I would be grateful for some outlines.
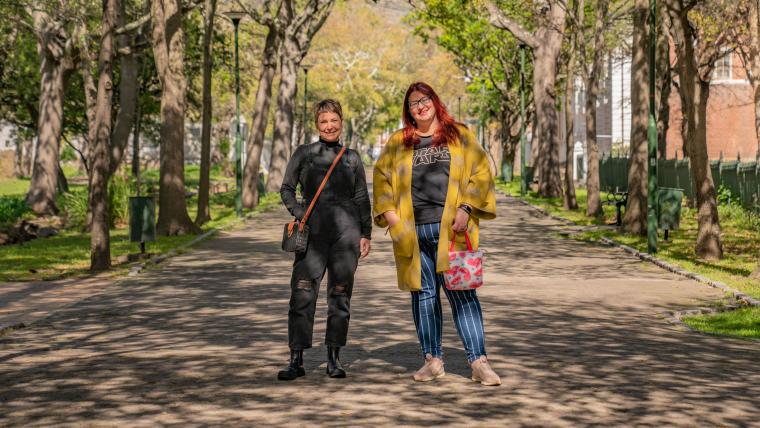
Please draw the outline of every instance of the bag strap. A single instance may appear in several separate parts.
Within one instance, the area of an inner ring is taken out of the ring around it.
[[[299,231],[303,231],[303,229],[314,207],[317,200],[325,186],[332,172],[340,159],[346,150],[346,146],[343,146],[331,165],[321,183],[306,212],[300,222],[299,227]]]
[[[473,251],[473,248],[467,231],[465,231],[464,234],[467,247],[467,250],[471,252]],[[453,231],[452,236],[452,237],[449,249],[450,252],[455,250],[454,249],[454,244],[455,244],[454,240],[456,237],[457,232]]]

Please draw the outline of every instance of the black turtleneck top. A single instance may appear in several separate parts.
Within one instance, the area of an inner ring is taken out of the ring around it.
[[[307,223],[312,227],[312,233],[335,233],[348,228],[359,228],[362,237],[370,239],[372,226],[371,210],[364,167],[360,155],[355,150],[347,149],[333,171],[318,199]],[[326,173],[342,147],[339,141],[330,142],[321,140],[315,143],[298,146],[288,163],[280,191],[282,201],[292,215],[299,219],[303,217]],[[302,202],[297,201],[296,190],[300,187]]]

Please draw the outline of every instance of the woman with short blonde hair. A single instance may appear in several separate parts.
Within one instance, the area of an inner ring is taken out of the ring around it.
[[[339,154],[344,153],[337,162],[323,189],[319,194],[307,223],[310,228],[306,252],[296,253],[291,280],[291,294],[288,316],[288,328],[290,359],[288,366],[277,374],[279,380],[292,380],[305,375],[303,364],[303,350],[311,348],[316,302],[321,280],[326,272],[328,276],[327,293],[328,308],[325,341],[328,351],[326,373],[333,378],[344,378],[346,373],[339,359],[339,350],[346,345],[350,314],[350,301],[354,284],[354,275],[359,259],[367,256],[370,251],[372,220],[364,167],[359,154],[353,149],[344,149],[340,141],[343,119],[341,104],[334,100],[328,99],[318,102],[314,109],[315,122],[320,137],[318,142],[298,146],[288,164],[280,192],[283,203],[296,219],[302,219],[327,173]],[[295,190],[300,186],[303,202],[298,202]]]

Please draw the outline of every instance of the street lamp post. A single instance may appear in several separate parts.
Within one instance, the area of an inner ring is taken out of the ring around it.
[[[304,144],[308,144],[310,141],[309,131],[309,127],[307,121],[307,104],[308,82],[308,72],[311,66],[304,64],[302,68],[304,72],[304,89],[303,112],[303,116],[302,121],[304,129]]]
[[[656,216],[657,208],[657,145],[658,141],[655,111],[656,107],[655,100],[656,34],[656,0],[650,0],[649,33],[649,106],[648,133],[648,189],[647,212],[647,221],[648,253],[652,254],[657,252],[657,220]]]
[[[235,164],[236,186],[235,204],[237,217],[242,217],[242,184],[243,174],[241,162],[242,158],[241,154],[242,146],[240,119],[240,87],[239,64],[239,53],[238,30],[240,22],[244,16],[244,12],[236,11],[226,11],[226,16],[231,20],[234,26],[235,69],[235,89],[236,107]]]
[[[525,87],[525,54],[526,44],[520,44],[520,124],[521,176],[520,195],[525,197],[527,191],[526,152],[526,136]]]

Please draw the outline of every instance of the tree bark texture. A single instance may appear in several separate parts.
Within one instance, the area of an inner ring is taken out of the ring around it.
[[[745,55],[748,71],[749,79],[752,85],[755,110],[755,126],[757,141],[757,152],[756,156],[760,156],[760,0],[748,0],[748,6],[749,36],[748,55]],[[758,262],[750,277],[760,281],[760,258],[758,258]]]
[[[679,91],[686,102],[682,107],[684,118],[687,122],[685,140],[688,148],[693,186],[695,191],[698,220],[698,232],[695,251],[699,257],[709,260],[721,259],[723,253],[715,187],[711,174],[707,149],[706,121],[707,115],[707,104],[710,93],[710,84],[709,79],[714,63],[705,67],[696,48],[698,35],[694,33],[695,29],[689,21],[687,9],[684,7],[683,0],[668,0],[667,4],[671,35],[673,39],[677,56],[676,66],[679,78]],[[700,69],[700,65],[706,68]]]
[[[138,193],[139,195],[140,165],[140,139],[142,120],[142,111],[141,104],[138,99],[136,110],[132,142],[132,160],[131,168],[133,177],[136,179],[138,187]]]
[[[182,27],[181,0],[152,0],[151,10],[152,20],[152,39],[154,58],[162,90],[160,108],[161,123],[160,128],[160,169],[159,214],[157,224],[157,233],[161,235],[176,235],[199,232],[199,228],[195,226],[188,214],[185,198],[184,169],[184,125],[186,82],[184,74],[184,35]]]
[[[587,172],[587,191],[588,197],[586,215],[594,217],[603,215],[600,194],[599,153],[597,134],[597,104],[599,92],[599,84],[604,63],[604,43],[605,21],[608,12],[609,0],[599,0],[596,4],[596,9],[593,42],[593,57],[590,72],[587,77],[586,86],[586,104],[585,108],[586,130],[586,146],[588,167]]]
[[[516,155],[517,143],[519,143],[519,129],[517,139],[512,137],[512,129],[515,121],[510,118],[517,116],[517,123],[519,128],[519,115],[511,114],[508,108],[508,104],[504,100],[501,104],[499,114],[500,118],[498,138],[500,146],[501,158],[499,169],[503,180],[509,182],[514,178],[515,168],[514,164]],[[505,165],[510,165],[509,169],[511,172],[511,176],[504,176]]]
[[[269,28],[262,57],[262,68],[255,100],[251,129],[248,135],[246,161],[243,178],[243,206],[252,210],[258,205],[259,193],[259,171],[271,101],[273,80],[277,69],[277,59],[281,37],[281,29],[275,24],[271,24]]]
[[[534,60],[533,80],[534,100],[536,115],[536,126],[533,133],[533,146],[538,145],[538,159],[534,160],[533,164],[538,173],[539,183],[538,193],[542,197],[559,197],[562,193],[559,156],[560,137],[555,86],[557,75],[557,61],[561,51],[565,28],[566,6],[562,0],[551,0],[545,3],[549,9],[540,11],[538,29],[531,33],[504,15],[496,5],[489,1],[487,5],[490,13],[490,20],[493,25],[508,30],[519,40],[532,48]]]
[[[648,118],[649,114],[648,99],[649,90],[648,69],[649,60],[647,56],[649,41],[648,28],[649,4],[648,0],[636,0],[633,14],[634,28],[632,49],[633,53],[631,68],[631,138],[628,174],[628,195],[625,213],[623,220],[623,229],[626,233],[645,236],[647,232],[648,164]]]
[[[565,86],[564,108],[566,128],[565,136],[566,150],[565,173],[565,183],[563,195],[563,205],[565,209],[573,210],[578,208],[574,184],[574,122],[575,112],[573,106],[573,100],[575,93],[575,88],[576,48],[573,40],[570,47],[571,51],[567,66],[567,74]]]
[[[312,38],[324,23],[334,4],[334,0],[310,0],[299,15],[294,17],[284,31],[280,54],[280,81],[275,118],[272,153],[266,189],[267,193],[279,191],[287,164],[292,143],[292,137],[294,126],[294,119],[295,99],[297,92],[298,67],[308,52]],[[295,8],[295,1],[287,0],[282,4],[289,16],[293,16]]]
[[[753,94],[755,117],[755,127],[757,142],[757,149],[756,156],[760,156],[760,0],[748,0],[749,12],[748,16],[749,30],[749,42],[747,59],[749,71],[748,75],[753,89]],[[760,270],[758,270],[758,276],[760,276]]]
[[[203,65],[202,125],[201,136],[201,157],[197,212],[195,222],[199,226],[211,220],[209,205],[210,179],[210,168],[212,105],[211,95],[213,58],[212,53],[212,45],[214,29],[214,17],[216,9],[216,0],[205,0],[204,7]]]
[[[297,91],[297,76],[298,64],[294,58],[283,55],[281,61],[280,80],[277,101],[277,109],[275,115],[274,131],[271,154],[271,159],[266,189],[267,193],[279,191],[288,159],[288,149],[291,143],[291,135],[293,130],[295,102]],[[283,48],[287,50],[289,42],[285,41]]]
[[[670,111],[669,101],[672,90],[673,81],[672,78],[672,69],[670,61],[670,43],[668,35],[668,29],[666,24],[667,18],[667,14],[662,12],[662,8],[660,8],[661,13],[657,15],[659,20],[656,59],[656,68],[658,91],[656,102],[658,106],[657,123],[658,147],[658,159],[667,159],[667,134],[669,129]]]
[[[119,5],[117,0],[103,0],[102,32],[98,62],[98,77],[95,118],[95,139],[91,141],[92,149],[92,157],[90,183],[91,241],[91,262],[90,269],[94,271],[106,270],[111,267],[108,197],[108,182],[111,174],[111,168],[109,150],[111,138],[113,83],[112,79],[114,51],[114,31]]]
[[[87,132],[86,143],[82,150],[87,168],[89,180],[91,172],[91,167],[93,159],[92,149],[96,138],[96,126],[95,122],[97,98],[97,84],[95,80],[94,73],[95,61],[90,51],[88,40],[87,28],[84,22],[80,22],[77,26],[75,32],[77,39],[80,40],[79,68],[82,74],[83,82],[83,88],[85,103],[85,114],[87,121]]]
[[[559,142],[557,100],[555,91],[557,59],[561,50],[562,34],[553,31],[546,37],[546,43],[534,50],[535,55],[534,64],[534,101],[537,114],[536,127],[533,140],[538,146],[538,157],[537,161],[539,172],[538,194],[542,197],[558,197],[562,194],[559,166]]]
[[[40,93],[36,148],[36,155],[34,156],[31,183],[25,199],[32,211],[41,215],[58,213],[56,202],[60,141],[63,124],[64,83],[66,46],[65,45],[67,37],[62,28],[51,20],[49,16],[40,10],[35,10],[32,14],[37,40],[38,53],[40,58]]]
[[[120,34],[118,38],[118,49],[128,49],[128,53],[122,53],[119,58],[120,79],[119,84],[119,110],[115,120],[109,152],[110,171],[111,175],[116,171],[123,158],[128,143],[129,137],[133,129],[136,116],[140,90],[139,84],[140,54],[133,48],[129,49],[134,43],[134,36],[127,34]],[[118,27],[125,25],[125,14],[124,5],[120,4],[116,21]]]

